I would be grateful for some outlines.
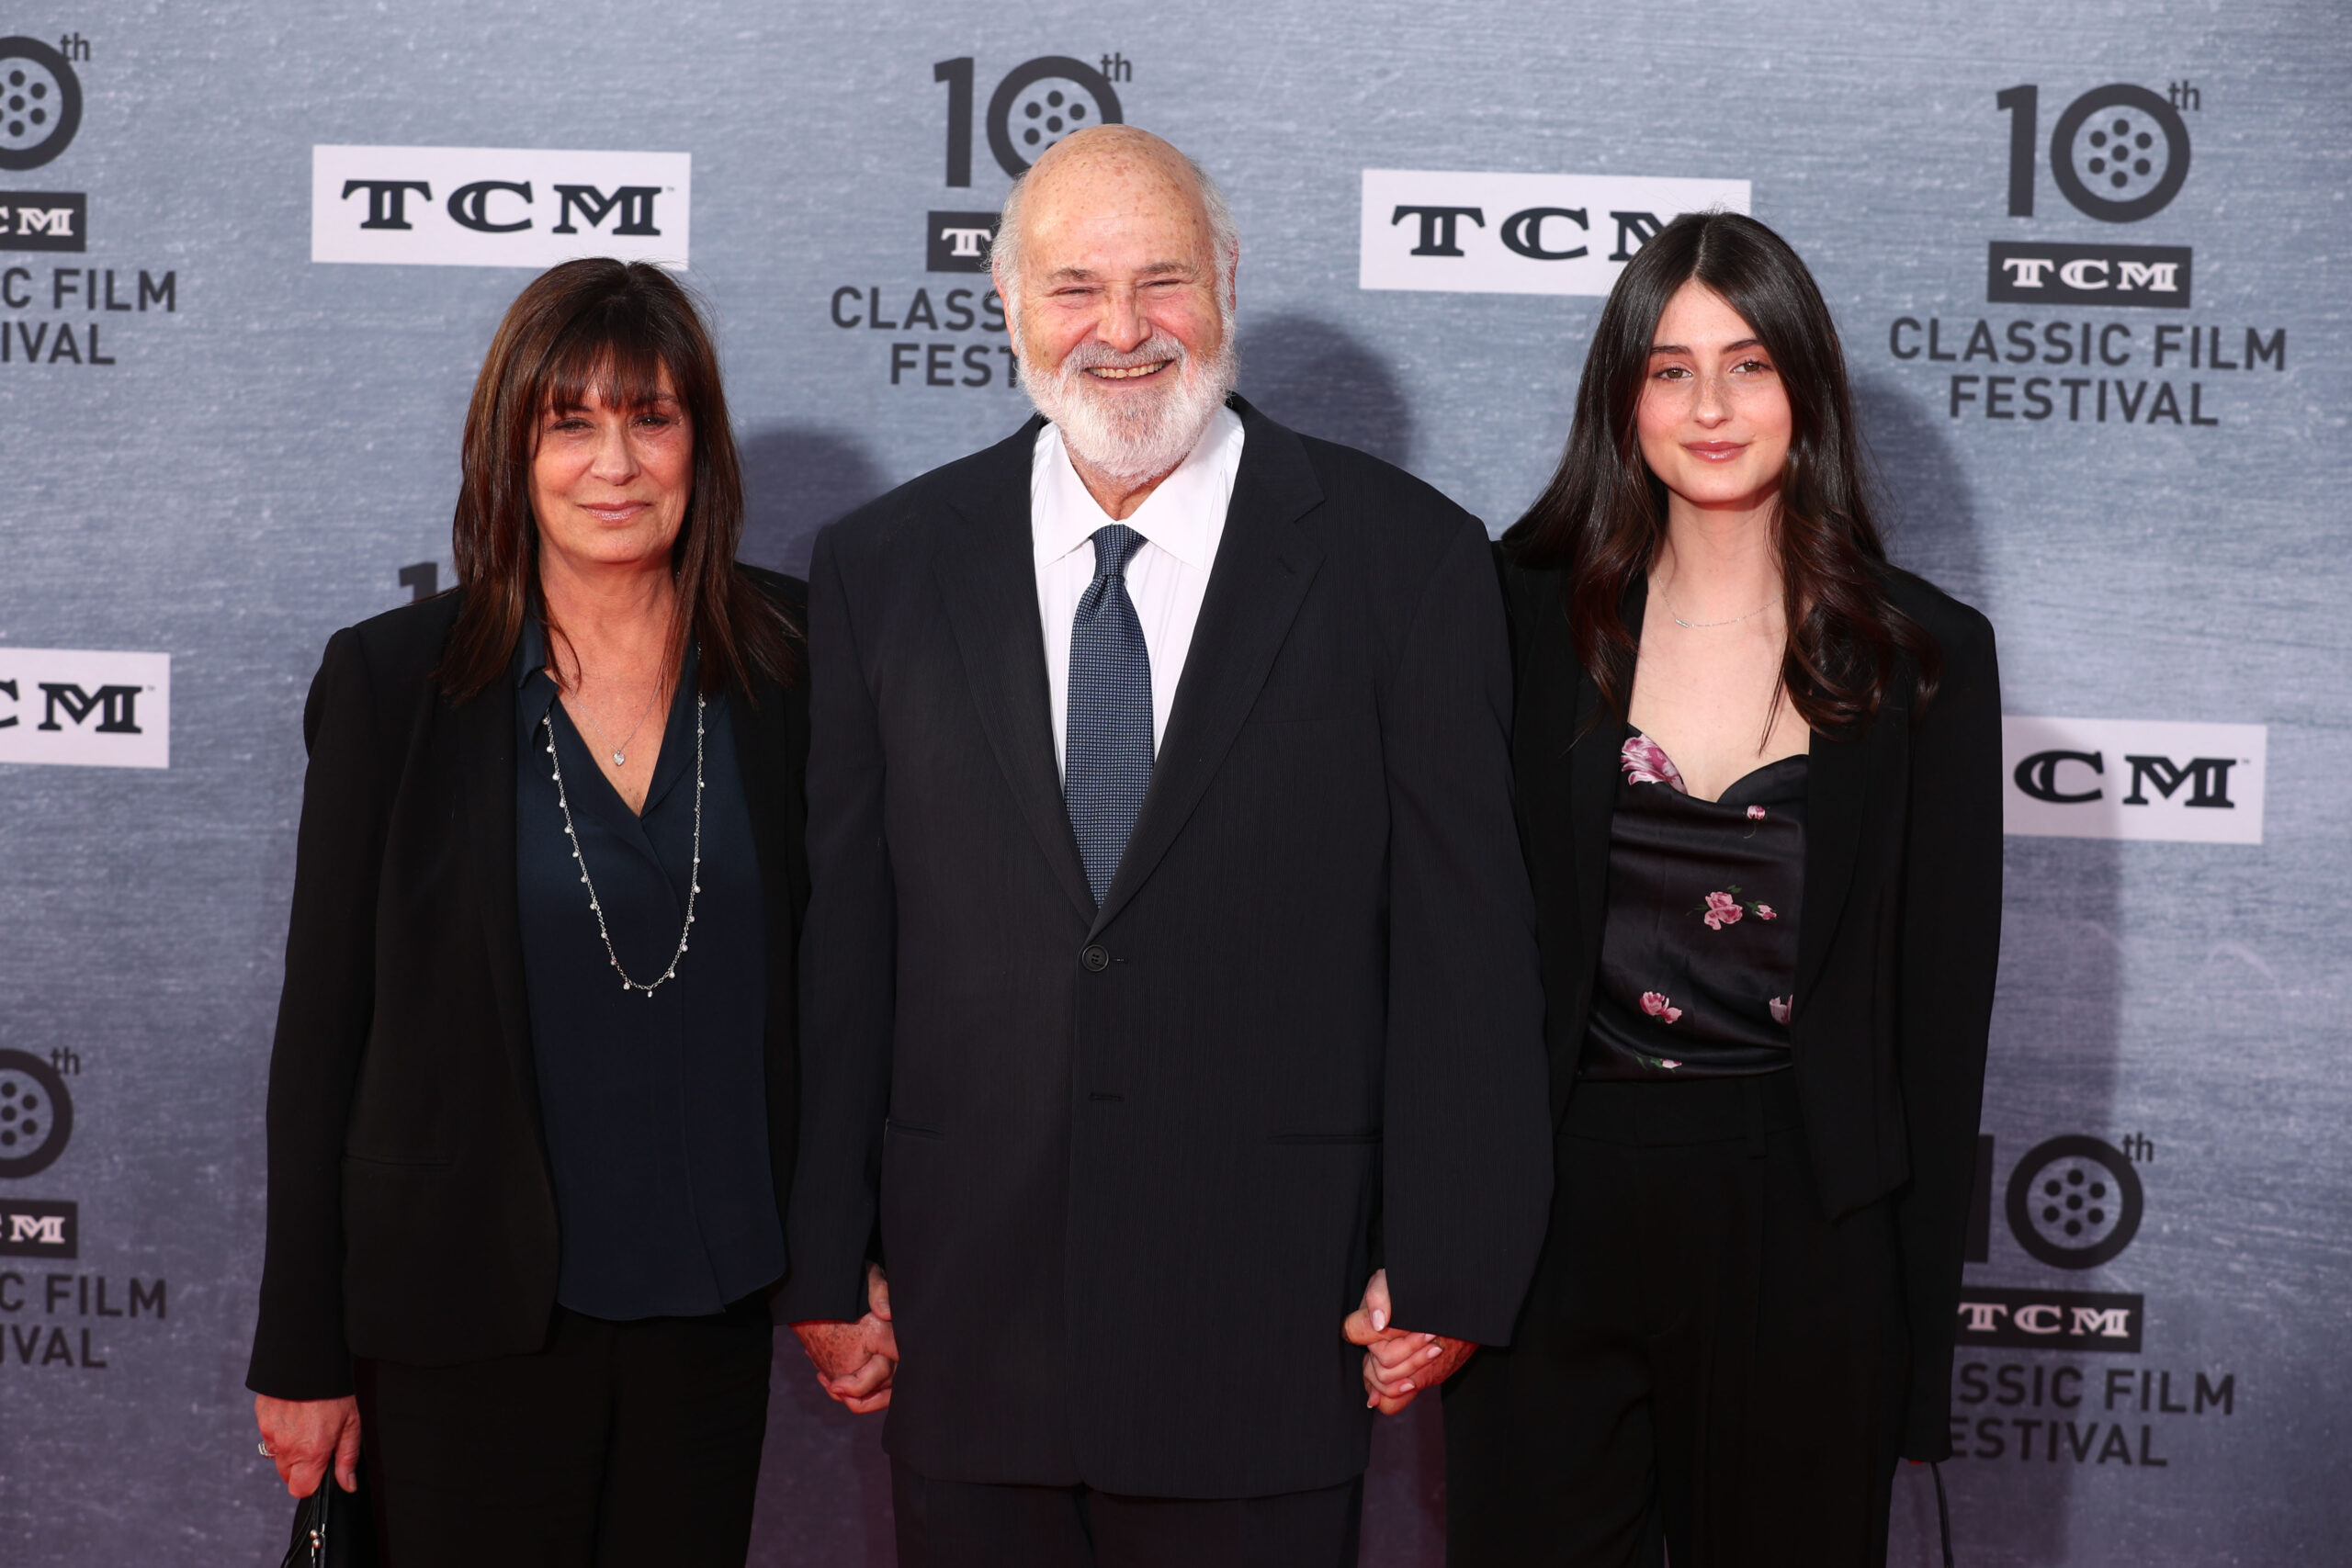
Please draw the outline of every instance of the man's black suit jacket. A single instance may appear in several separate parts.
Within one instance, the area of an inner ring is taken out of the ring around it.
[[[1997,955],[2001,902],[2000,700],[1993,629],[1983,615],[1912,575],[1889,570],[1883,586],[1893,604],[1932,636],[1941,653],[1940,688],[1925,712],[1914,712],[1908,661],[1897,671],[1891,702],[1860,735],[1811,739],[1804,882],[1791,1027],[1794,1075],[1816,1192],[1831,1220],[1891,1195],[1902,1261],[1911,1359],[1902,1452],[1917,1461],[1948,1457],[1951,1370]],[[1564,1115],[1576,1081],[1604,931],[1611,825],[1619,786],[1621,729],[1601,708],[1598,687],[1576,657],[1557,571],[1505,567],[1518,691],[1513,743],[1520,813],[1541,918],[1555,1118]],[[1626,597],[1628,625],[1638,643],[1646,584],[1637,580]],[[1561,1190],[1556,1203],[1620,1202],[1628,1197]]]
[[[1383,1260],[1404,1327],[1489,1342],[1508,1336],[1544,1230],[1550,1176],[1534,920],[1510,810],[1505,622],[1483,528],[1431,488],[1361,453],[1297,435],[1236,400],[1247,435],[1224,532],[1141,816],[1099,910],[1083,874],[1057,772],[1028,511],[1035,421],[1007,442],[922,477],[823,533],[812,566],[811,908],[802,957],[805,1111],[786,1303],[795,1318],[853,1318],[877,1218],[901,1355],[887,1441],[899,1461],[940,1480],[1075,1484],[1146,1496],[1240,1497],[1341,1483],[1363,1469],[1370,1433],[1358,1361],[1340,1325]]]
[[[558,1220],[541,1122],[524,977],[516,889],[514,686],[503,677],[469,702],[452,704],[432,679],[460,607],[457,592],[392,611],[334,635],[303,713],[309,755],[282,998],[269,1077],[267,1244],[249,1387],[281,1399],[316,1399],[351,1393],[353,1356],[441,1366],[539,1349],[549,1327],[558,1274]],[[763,884],[768,940],[765,1050],[770,1152],[779,1213],[786,1205],[797,1134],[796,951],[807,891],[802,778],[808,739],[808,686],[761,681],[753,705],[739,689],[728,694]],[[804,583],[741,567],[798,627],[804,622]]]

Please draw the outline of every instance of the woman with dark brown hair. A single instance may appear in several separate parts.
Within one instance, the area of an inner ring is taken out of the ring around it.
[[[454,538],[458,588],[334,634],[303,715],[310,756],[268,1106],[269,1192],[265,1280],[249,1379],[266,1452],[297,1496],[365,1469],[390,1558],[401,1563],[741,1563],[746,1553],[766,1403],[772,1331],[766,1295],[786,1269],[781,1222],[796,1148],[795,945],[807,881],[801,827],[807,710],[799,637],[803,584],[737,564],[741,484],[714,347],[685,291],[659,267],[597,259],[565,263],[530,283],[508,311],[480,374],[467,419]]]
[[[1703,213],[1669,223],[1627,265],[1598,321],[1558,475],[1502,544],[1518,683],[1514,747],[1522,834],[1538,897],[1553,1071],[1556,1183],[1548,1243],[1510,1347],[1481,1350],[1446,1391],[1451,1562],[1469,1565],[1771,1564],[1825,1568],[1883,1562],[1895,1461],[1946,1458],[1952,1343],[1996,955],[2000,890],[1999,700],[1992,629],[1981,615],[1888,563],[1871,515],[1836,325],[1803,261],[1769,228],[1741,215]]]

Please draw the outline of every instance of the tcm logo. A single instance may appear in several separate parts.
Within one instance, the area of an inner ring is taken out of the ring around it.
[[[2192,255],[2189,247],[2148,247],[2087,244],[2029,244],[1995,241],[1989,248],[1987,301],[2034,304],[2131,305],[2186,309],[2191,304]]]
[[[0,251],[82,252],[85,250],[87,198],[85,193],[0,192]]]
[[[2008,834],[2257,844],[2261,841],[2267,731],[2266,726],[2034,717],[2004,717],[2005,829]]]
[[[927,213],[925,250],[927,271],[984,274],[989,271],[989,250],[1000,216],[994,212],[933,211]]]
[[[1686,211],[1749,210],[1749,181],[1367,169],[1363,171],[1360,237],[1361,288],[1605,296],[1626,262],[1668,222]]]
[[[0,648],[0,761],[164,768],[169,765],[170,655],[164,653]]]
[[[2143,1296],[2130,1294],[1967,1287],[1960,1303],[1956,1343],[1962,1347],[2052,1349],[2138,1354],[2142,1348]]]
[[[72,1259],[78,1257],[78,1205],[72,1201],[0,1199],[0,1256]]]
[[[2132,84],[2110,84],[2082,94],[2058,114],[2048,146],[2049,173],[2059,192],[2076,211],[2101,222],[2128,223],[2150,218],[2168,206],[2182,188],[2190,166],[2190,136],[2180,111],[2201,108],[2201,93],[2192,83],[2170,82],[2165,96]],[[2190,250],[2186,247],[2141,247],[2097,244],[2033,245],[1994,242],[1988,251],[1986,299],[1992,302],[2055,305],[2149,306],[2186,309],[2190,305]],[[2007,212],[2014,218],[2035,215],[2040,144],[2040,87],[2024,84],[1996,94],[1996,106],[2011,118],[2007,162]]]
[[[2051,1267],[2075,1271],[2099,1267],[2118,1258],[2133,1240],[2143,1218],[2146,1196],[2134,1162],[2154,1157],[2154,1144],[2136,1134],[2126,1138],[2122,1149],[2093,1136],[2072,1134],[2049,1139],[2029,1149],[2011,1170],[2000,1209],[2011,1235],[2030,1258]],[[2142,1349],[2143,1299],[2141,1295],[2046,1289],[2012,1289],[1965,1285],[1959,1307],[1958,1343],[1965,1347],[2138,1352]],[[1965,1261],[1978,1265],[1990,1259],[1994,1213],[1995,1138],[1979,1136],[1973,1197],[1963,1251]]]
[[[608,255],[684,269],[689,253],[691,153],[317,145],[313,149],[311,259],[316,262],[545,267],[582,254]]]

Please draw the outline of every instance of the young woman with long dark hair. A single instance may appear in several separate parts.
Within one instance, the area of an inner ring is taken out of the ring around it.
[[[310,756],[268,1103],[268,1234],[251,1373],[263,1448],[296,1495],[364,1470],[395,1562],[741,1564],[747,1550],[772,1359],[768,1291],[786,1271],[783,1215],[797,1142],[796,944],[808,879],[800,814],[808,717],[800,645],[803,584],[736,563],[742,491],[716,352],[689,297],[657,266],[592,258],[560,265],[524,288],[492,342],[467,417],[453,536],[459,587],[334,634],[303,713]]]
[[[1992,629],[1981,615],[1888,563],[1872,513],[1836,324],[1802,260],[1762,223],[1713,212],[1671,222],[1627,266],[1599,319],[1557,477],[1502,544],[1518,680],[1514,748],[1522,831],[1539,901],[1556,1134],[1556,1190],[1547,1247],[1511,1346],[1480,1351],[1446,1392],[1452,1562],[1471,1565],[1655,1563],[1663,1546],[1676,1568],[1882,1562],[1895,1462],[1946,1457],[1951,1358],[1997,946],[2001,842],[1997,678]]]

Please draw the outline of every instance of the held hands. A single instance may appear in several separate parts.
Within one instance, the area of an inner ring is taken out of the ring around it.
[[[1368,1406],[1394,1416],[1407,1408],[1419,1393],[1433,1388],[1458,1371],[1478,1347],[1474,1342],[1401,1329],[1394,1325],[1385,1269],[1375,1271],[1367,1283],[1360,1305],[1343,1322],[1343,1335],[1349,1343],[1366,1347],[1363,1371]]]
[[[1363,1371],[1369,1406],[1391,1416],[1408,1408],[1419,1393],[1437,1386],[1463,1366],[1478,1346],[1470,1341],[1405,1330],[1393,1325],[1385,1269],[1372,1275],[1359,1306],[1342,1323],[1348,1342],[1367,1348]],[[792,1325],[828,1394],[859,1415],[888,1408],[898,1359],[886,1274],[878,1265],[867,1265],[869,1312],[857,1322],[814,1320]],[[356,1416],[352,1427],[356,1453]]]
[[[356,1491],[361,1425],[355,1396],[295,1402],[256,1394],[254,1409],[265,1454],[274,1460],[277,1472],[292,1496],[305,1499],[316,1491],[331,1461],[339,1484],[346,1491]]]
[[[854,1413],[865,1414],[888,1408],[899,1354],[892,1325],[887,1277],[878,1264],[867,1264],[868,1314],[855,1322],[812,1320],[792,1325],[827,1393]]]

